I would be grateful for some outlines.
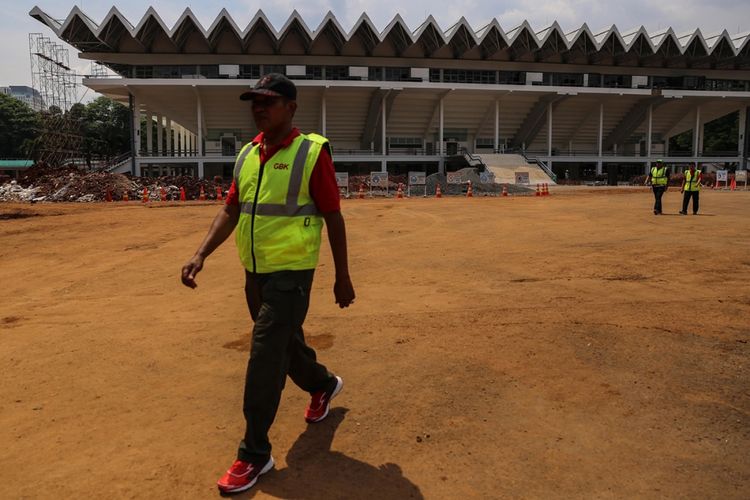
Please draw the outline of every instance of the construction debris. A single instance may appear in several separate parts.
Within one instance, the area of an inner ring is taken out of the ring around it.
[[[162,190],[167,201],[181,201],[181,190],[186,200],[199,200],[203,191],[206,200],[216,200],[225,197],[231,182],[216,178],[210,180],[189,176],[137,177],[100,171],[86,171],[74,166],[54,168],[41,163],[29,169],[21,179],[0,185],[0,201],[31,202],[90,202],[110,200],[121,201],[126,197],[130,200],[141,200],[145,189],[149,201],[162,201]],[[444,195],[462,195],[466,193],[470,180],[475,196],[500,196],[504,185],[495,183],[491,172],[478,173],[473,167],[450,173],[456,183],[448,184],[446,175],[437,173],[427,176],[424,191],[417,189],[420,194],[434,196],[438,184]],[[396,196],[399,185],[407,186],[407,175],[392,175],[388,175],[388,191],[379,186],[372,186],[372,196]],[[362,185],[369,196],[371,189],[369,175],[353,175],[349,177],[349,193],[358,193]],[[509,183],[506,190],[511,194],[528,194],[534,191],[530,188]]]
[[[198,200],[202,186],[205,191],[207,199],[215,200],[220,192],[225,195],[230,185],[229,181],[225,182],[220,179],[207,180],[190,176],[164,177],[133,177],[128,175],[97,171],[91,172],[82,170],[74,166],[55,168],[39,164],[28,170],[21,179],[0,185],[0,201],[33,202],[43,201],[52,202],[91,202],[111,199],[115,201],[123,200],[126,193],[130,200],[139,199],[144,187],[148,190],[150,201],[157,201],[161,200],[161,188],[165,189],[167,201],[180,201],[180,188],[184,188],[186,200]]]

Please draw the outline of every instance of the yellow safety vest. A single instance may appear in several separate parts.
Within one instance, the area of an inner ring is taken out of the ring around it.
[[[660,168],[655,166],[651,168],[651,181],[652,185],[657,186],[666,186],[668,182],[668,178],[666,172],[668,167],[662,167]]]
[[[700,191],[700,184],[699,180],[700,178],[701,170],[695,169],[695,176],[692,175],[689,169],[684,172],[685,180],[684,191]]]
[[[240,215],[236,230],[236,241],[240,259],[247,270],[256,273],[267,273],[286,270],[301,270],[314,269],[318,262],[323,218],[319,214],[309,191],[309,180],[321,150],[329,142],[325,138],[316,134],[299,134],[288,147],[283,148],[266,161],[262,170],[260,166],[260,145],[251,143],[242,148],[237,158],[234,174],[240,205]]]

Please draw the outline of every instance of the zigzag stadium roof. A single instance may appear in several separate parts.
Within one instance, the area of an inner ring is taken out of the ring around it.
[[[190,9],[186,9],[170,29],[152,6],[134,26],[114,6],[98,25],[75,6],[63,21],[57,20],[35,6],[29,14],[53,30],[57,36],[83,52],[247,54],[343,55],[567,63],[629,66],[750,69],[750,32],[732,35],[725,30],[708,36],[699,30],[677,35],[671,28],[649,33],[643,26],[622,31],[615,26],[593,31],[586,24],[566,33],[557,22],[541,30],[535,30],[526,22],[505,31],[496,19],[479,28],[472,27],[463,17],[447,29],[442,29],[431,15],[413,31],[398,14],[382,31],[378,29],[364,13],[347,32],[330,11],[313,30],[295,10],[280,29],[276,29],[260,9],[243,30],[224,8],[208,28],[204,27]]]

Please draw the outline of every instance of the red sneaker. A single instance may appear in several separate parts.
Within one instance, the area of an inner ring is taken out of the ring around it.
[[[305,420],[310,423],[320,422],[329,414],[330,402],[334,397],[340,393],[343,387],[343,381],[341,377],[335,376],[330,385],[327,389],[312,394],[311,401],[305,411]]]
[[[247,490],[253,486],[257,481],[260,475],[264,474],[269,471],[274,467],[274,461],[272,457],[264,464],[254,464],[240,460],[236,460],[232,466],[220,479],[217,483],[219,490],[223,493],[235,493]]]

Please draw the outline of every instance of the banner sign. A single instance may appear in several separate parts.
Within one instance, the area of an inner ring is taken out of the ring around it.
[[[335,172],[337,186],[341,188],[347,188],[349,184],[349,176],[348,172]]]
[[[460,173],[456,172],[447,172],[446,175],[448,184],[461,184],[462,182],[462,177]]]
[[[529,172],[516,172],[515,175],[515,184],[524,184],[528,185],[530,183],[529,178]]]
[[[426,172],[409,172],[408,177],[408,181],[409,185],[426,185]]]
[[[717,182],[720,181],[726,182],[728,179],[728,171],[726,170],[717,170],[716,173],[716,178]]]
[[[371,187],[377,187],[388,188],[388,174],[384,172],[372,172],[370,175],[370,183]]]
[[[742,182],[746,183],[747,181],[747,171],[745,170],[737,170],[735,173],[735,178],[736,182]]]

